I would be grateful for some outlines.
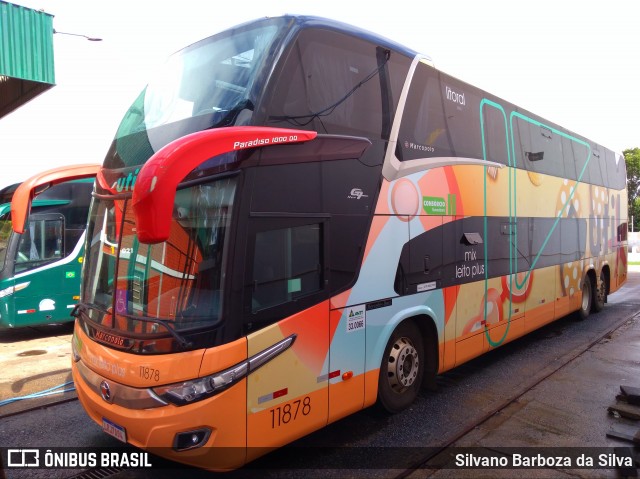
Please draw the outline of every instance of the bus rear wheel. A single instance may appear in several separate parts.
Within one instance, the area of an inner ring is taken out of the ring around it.
[[[577,313],[578,320],[585,320],[589,315],[592,307],[593,297],[593,288],[591,279],[589,275],[586,275],[583,280],[581,289],[582,293],[582,297],[580,305],[580,308]]]
[[[378,404],[384,410],[390,413],[396,413],[405,409],[414,402],[419,392],[424,374],[425,362],[423,341],[419,328],[412,322],[404,322],[397,327],[388,342],[384,352],[380,369],[378,389]]]
[[[593,308],[594,312],[599,312],[604,308],[606,301],[607,297],[607,293],[606,278],[604,270],[600,271],[599,285],[594,289]]]

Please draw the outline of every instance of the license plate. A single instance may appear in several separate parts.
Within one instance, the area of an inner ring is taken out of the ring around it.
[[[102,423],[102,427],[104,432],[112,436],[121,441],[126,443],[126,432],[125,428],[114,423],[104,418],[103,417]]]

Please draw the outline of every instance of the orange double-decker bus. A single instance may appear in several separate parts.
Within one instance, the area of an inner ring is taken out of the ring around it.
[[[89,219],[81,295],[73,341],[73,376],[83,408],[109,435],[177,461],[213,470],[229,470],[374,403],[393,413],[409,407],[422,387],[433,385],[437,375],[572,312],[582,319],[604,307],[608,297],[626,281],[626,175],[623,157],[592,141],[436,69],[428,57],[371,33],[317,17],[288,16],[256,20],[205,39],[174,54],[126,112],[97,178]]]

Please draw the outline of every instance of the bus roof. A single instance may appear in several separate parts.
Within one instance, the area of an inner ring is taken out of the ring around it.
[[[406,55],[410,57],[414,57],[418,54],[429,57],[422,52],[418,52],[406,46],[388,38],[365,29],[360,28],[350,24],[322,17],[299,15],[290,15],[300,27],[317,27],[335,30],[351,34],[370,41],[379,45],[391,48],[395,51]],[[289,17],[289,15],[284,15],[284,17]]]
[[[24,232],[25,223],[31,207],[31,203],[37,194],[54,185],[67,181],[84,178],[95,177],[101,166],[98,164],[80,164],[51,169],[37,174],[23,182],[16,190],[13,196],[11,204],[12,227],[15,232],[20,234]]]
[[[357,27],[351,24],[319,16],[295,14],[285,14],[280,16],[266,17],[257,18],[243,23],[231,28],[225,31],[238,29],[252,24],[280,18],[286,20],[290,20],[295,27],[290,27],[291,30],[303,29],[308,27],[325,29],[338,31],[353,35],[370,41],[379,45],[393,49],[393,50],[411,57],[418,55],[426,57],[430,60],[432,59],[422,52],[418,52],[406,46],[388,38],[363,28]],[[206,40],[205,38],[195,43]]]

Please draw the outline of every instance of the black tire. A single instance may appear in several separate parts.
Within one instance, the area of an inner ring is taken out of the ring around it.
[[[396,413],[405,409],[414,402],[420,390],[426,365],[423,342],[419,328],[413,322],[405,321],[399,325],[393,333],[385,349],[380,368],[378,391],[378,404],[380,408],[389,413]]]
[[[583,320],[587,318],[591,312],[593,301],[594,293],[591,279],[589,275],[585,275],[581,288],[582,292],[582,298],[580,308],[577,312],[577,317],[579,320]]]
[[[600,273],[599,285],[593,288],[593,295],[592,310],[597,313],[603,310],[607,299],[607,294],[606,277],[603,270]]]

